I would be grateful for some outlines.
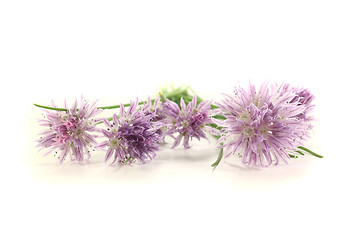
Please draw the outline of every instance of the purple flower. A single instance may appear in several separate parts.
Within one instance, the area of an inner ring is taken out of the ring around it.
[[[288,84],[284,84],[283,89],[283,91],[290,91],[295,93],[294,99],[290,100],[291,103],[297,102],[298,105],[302,105],[306,107],[303,112],[297,115],[298,118],[302,119],[307,122],[311,122],[315,119],[310,115],[315,106],[315,105],[311,104],[315,97],[312,94],[308,89],[290,87],[290,85]],[[311,129],[311,124],[309,126]]]
[[[278,164],[278,159],[285,161],[289,158],[289,154],[297,155],[295,148],[301,145],[303,140],[308,136],[308,131],[311,127],[310,122],[311,118],[308,114],[312,108],[311,102],[313,98],[310,92],[306,90],[290,88],[286,83],[280,86],[268,86],[268,83],[263,83],[258,92],[252,84],[249,84],[248,92],[242,88],[235,88],[235,96],[231,96],[224,94],[225,98],[219,105],[226,119],[223,121],[215,121],[218,125],[222,127],[222,135],[218,141],[219,147],[224,148],[225,158],[233,154],[238,154],[244,164],[260,166],[267,166],[273,164]]]
[[[164,133],[165,127],[163,121],[163,120],[165,117],[165,116],[162,111],[162,104],[160,96],[154,100],[152,101],[149,96],[147,101],[142,108],[143,111],[145,115],[151,115],[150,121],[155,122],[159,127],[157,131],[160,137],[159,142],[164,143],[165,143],[165,137]]]
[[[38,141],[37,147],[45,148],[49,148],[48,154],[51,152],[55,151],[55,155],[59,154],[58,158],[61,164],[69,155],[70,160],[79,163],[83,163],[85,153],[87,156],[87,160],[90,156],[90,148],[97,144],[95,138],[98,137],[97,134],[100,130],[96,128],[96,124],[100,121],[97,119],[93,119],[94,116],[101,112],[101,110],[97,109],[96,102],[90,103],[81,99],[79,106],[76,100],[71,109],[67,109],[65,102],[66,111],[51,111],[45,110],[45,119],[39,120],[39,125],[48,127],[48,129],[39,134],[43,136]],[[53,107],[57,108],[57,107],[53,102]]]
[[[122,103],[120,106],[120,112],[118,117],[115,113],[113,119],[113,123],[111,123],[106,119],[104,119],[104,123],[107,129],[102,131],[107,140],[101,143],[98,147],[107,149],[105,157],[105,163],[114,155],[114,158],[111,164],[117,163],[132,163],[138,160],[142,163],[149,159],[150,160],[156,156],[156,152],[159,148],[158,142],[161,137],[158,130],[162,125],[162,123],[152,121],[154,115],[144,110],[144,108],[137,109],[138,102],[139,101],[131,102],[130,108],[126,112]]]
[[[152,101],[149,96],[148,99],[142,108],[143,111],[145,115],[152,115],[151,120],[155,122],[160,121],[165,118],[164,114],[162,113],[161,108],[162,104],[160,100],[161,100],[160,96],[154,100]]]
[[[202,101],[197,107],[197,98],[195,94],[191,102],[189,102],[187,106],[181,97],[180,104],[181,108],[174,102],[167,99],[163,104],[162,111],[166,118],[163,120],[168,129],[164,135],[169,135],[173,137],[173,134],[179,133],[175,140],[172,148],[174,148],[180,144],[183,137],[184,139],[183,144],[185,148],[190,148],[189,141],[194,137],[199,140],[203,138],[207,139],[205,132],[207,132],[211,134],[218,135],[219,131],[207,125],[213,123],[212,116],[216,115],[218,111],[211,109],[211,101]]]

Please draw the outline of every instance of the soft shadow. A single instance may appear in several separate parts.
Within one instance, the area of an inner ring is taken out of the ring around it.
[[[153,160],[156,161],[173,161],[171,160],[180,161],[189,161],[193,162],[198,161],[196,162],[209,160],[210,157],[216,159],[218,152],[216,148],[210,148],[212,147],[204,148],[197,148],[193,147],[195,148],[185,149],[170,149],[164,150],[158,153],[157,157]]]
[[[310,155],[302,158],[289,161],[289,164],[283,163],[266,167],[253,167],[242,164],[240,160],[235,158],[223,159],[222,161],[213,172],[214,176],[220,180],[232,185],[247,189],[260,189],[278,187],[296,183],[305,179],[312,167],[316,162],[317,159],[311,158]]]

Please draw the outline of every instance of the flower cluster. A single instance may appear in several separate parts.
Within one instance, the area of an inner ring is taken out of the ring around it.
[[[207,139],[205,132],[215,135],[219,134],[218,130],[211,127],[208,125],[213,123],[212,117],[219,112],[211,109],[211,101],[204,101],[197,105],[197,97],[195,94],[192,100],[187,106],[182,98],[180,101],[180,107],[176,103],[171,101],[167,99],[164,103],[162,109],[163,113],[166,117],[164,122],[168,128],[166,135],[174,136],[172,134],[178,134],[177,138],[176,136],[172,149],[178,146],[183,138],[184,138],[183,144],[185,148],[190,148],[189,142],[193,137],[199,140],[202,138]]]
[[[39,124],[48,128],[39,134],[43,136],[38,141],[38,147],[47,148],[49,149],[48,154],[55,151],[61,164],[69,155],[71,161],[82,163],[84,162],[84,154],[86,154],[88,159],[91,153],[90,149],[94,147],[97,143],[95,139],[98,137],[99,129],[96,128],[96,124],[101,120],[92,118],[101,112],[101,110],[97,108],[96,102],[90,103],[81,98],[80,103],[75,102],[72,107],[63,111],[53,111],[45,110],[44,119],[39,120]],[[57,109],[57,107],[53,102],[53,107]]]
[[[120,105],[120,110],[119,115],[114,114],[112,123],[106,119],[104,119],[106,130],[102,129],[103,135],[108,139],[97,146],[100,148],[107,148],[105,159],[106,163],[114,153],[114,159],[111,164],[116,162],[120,163],[133,162],[137,159],[143,163],[148,159],[152,159],[156,156],[156,152],[159,148],[158,143],[162,134],[158,131],[162,126],[161,122],[155,121],[153,120],[157,117],[156,112],[146,108],[137,109],[138,101],[132,102],[128,110],[126,111],[123,104]]]
[[[110,164],[145,163],[155,158],[160,148],[159,144],[164,143],[167,136],[172,137],[174,142],[171,148],[178,147],[182,141],[185,149],[191,148],[190,142],[194,138],[198,140],[206,139],[210,142],[207,136],[212,135],[217,138],[217,147],[220,148],[218,159],[212,166],[217,166],[222,158],[224,152],[226,158],[236,154],[241,160],[243,164],[265,167],[273,164],[277,165],[281,160],[285,162],[290,158],[298,157],[306,152],[318,157],[323,157],[302,146],[309,135],[314,119],[312,115],[314,97],[309,90],[302,88],[295,88],[287,84],[276,85],[267,82],[262,84],[258,90],[250,82],[248,90],[236,86],[233,95],[224,94],[224,98],[221,102],[213,104],[211,100],[203,100],[193,93],[189,93],[189,88],[181,88],[163,92],[155,99],[148,98],[146,102],[140,102],[136,100],[130,103],[104,107],[97,107],[97,102],[84,101],[81,97],[80,104],[76,100],[71,108],[60,108],[53,103],[51,107],[35,105],[44,109],[45,113],[44,119],[39,120],[39,124],[48,128],[42,132],[37,146],[56,154],[61,164],[66,158],[81,164],[90,158],[90,153],[96,149],[105,151],[105,162]],[[110,118],[95,118],[102,110],[119,108],[119,112]],[[99,145],[95,139],[104,138]]]
[[[285,161],[292,156],[296,156],[299,152],[297,147],[303,145],[303,140],[309,136],[309,129],[311,129],[311,123],[312,117],[309,115],[313,107],[312,102],[314,97],[308,90],[292,88],[286,84],[278,86],[275,85],[269,86],[269,83],[263,83],[257,92],[254,86],[250,83],[248,91],[240,87],[236,88],[234,96],[226,95],[223,101],[218,104],[221,108],[226,119],[223,121],[215,121],[219,126],[223,127],[221,136],[218,141],[219,146],[224,147],[225,157],[236,154],[241,158],[243,163],[250,165],[267,166],[273,164],[278,164],[279,159]]]

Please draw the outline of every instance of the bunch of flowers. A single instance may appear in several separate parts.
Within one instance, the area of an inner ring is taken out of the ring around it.
[[[111,106],[98,107],[96,102],[91,103],[81,98],[80,103],[75,102],[71,108],[60,108],[54,103],[50,106],[34,105],[44,110],[44,119],[39,120],[39,124],[48,128],[42,132],[37,146],[47,150],[46,155],[54,151],[61,163],[66,159],[79,163],[83,163],[89,159],[91,152],[97,149],[105,151],[104,162],[111,164],[131,164],[137,162],[143,164],[155,158],[160,143],[165,143],[166,136],[173,138],[174,142],[171,148],[178,147],[182,141],[185,149],[191,148],[190,142],[195,138],[199,140],[208,139],[209,134],[217,138],[216,147],[220,148],[218,157],[212,166],[216,167],[223,158],[237,155],[244,164],[254,166],[265,167],[273,164],[277,165],[280,161],[287,163],[287,159],[300,157],[307,153],[317,157],[323,157],[302,146],[309,137],[314,119],[312,115],[314,97],[308,89],[292,87],[288,84],[275,85],[268,82],[262,84],[258,90],[250,82],[247,90],[241,87],[235,87],[233,95],[223,94],[224,98],[218,103],[212,104],[211,100],[203,100],[195,95],[188,86],[169,90],[164,89],[155,100],[148,98],[146,102],[141,102],[137,99],[129,104],[123,104]],[[119,109],[118,113],[109,118],[95,118],[99,113],[107,109],[115,109]],[[97,138],[105,139],[99,144]]]

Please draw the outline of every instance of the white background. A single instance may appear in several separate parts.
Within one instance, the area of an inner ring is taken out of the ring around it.
[[[1,239],[139,239],[143,238],[178,239],[311,239],[359,239],[358,227],[359,223],[359,93],[357,88],[360,77],[359,7],[353,1],[197,1],[0,1],[0,55],[2,150],[0,170],[0,201]],[[248,169],[241,166],[235,157],[224,160],[213,173],[210,166],[218,154],[213,143],[193,141],[193,149],[186,151],[179,149],[172,151],[166,145],[150,164],[137,166],[111,167],[102,164],[103,153],[94,153],[92,164],[79,166],[68,163],[61,165],[52,156],[44,157],[35,148],[37,133],[41,130],[36,121],[42,113],[32,103],[47,104],[54,98],[60,105],[64,98],[73,99],[82,95],[91,100],[100,99],[99,105],[117,104],[138,97],[154,96],[162,85],[172,82],[177,85],[183,83],[190,84],[201,97],[221,99],[220,93],[231,93],[237,83],[246,87],[250,78],[257,84],[266,80],[310,88],[316,97],[316,122],[312,138],[306,146],[324,155],[323,160],[308,156],[277,167]]]

